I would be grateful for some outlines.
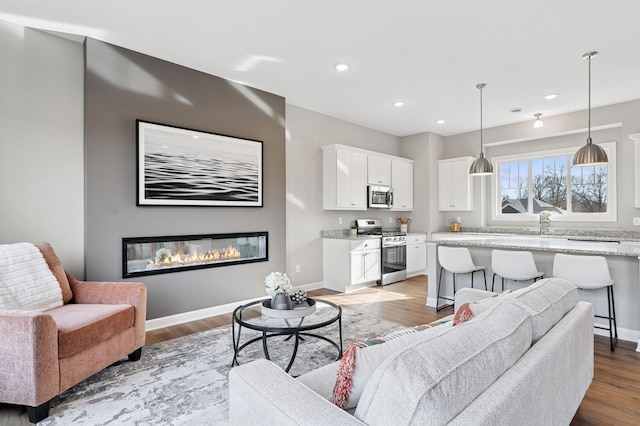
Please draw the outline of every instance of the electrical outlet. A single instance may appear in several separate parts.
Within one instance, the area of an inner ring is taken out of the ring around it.
[[[300,264],[297,264],[295,267],[295,271],[296,273],[300,273],[301,269]]]
[[[634,217],[633,220],[633,225],[640,226],[640,217]]]
[[[343,219],[344,218],[340,217],[338,219],[339,224],[342,225],[343,223]]]

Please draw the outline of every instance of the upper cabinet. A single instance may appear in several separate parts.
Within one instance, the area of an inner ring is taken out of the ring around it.
[[[367,175],[368,177],[368,184],[379,185],[384,185],[391,186],[392,178],[392,173],[391,160],[384,158],[369,155],[367,163],[368,167]]]
[[[397,160],[393,160],[391,166],[391,172],[393,192],[393,206],[390,210],[397,211],[413,211],[413,163]]]
[[[469,211],[473,210],[473,182],[469,172],[470,167],[474,160],[474,157],[463,157],[438,161],[438,189],[439,211]]]
[[[335,145],[323,148],[323,210],[367,210],[367,158],[366,154],[341,149]]]
[[[367,185],[386,185],[393,188],[393,211],[411,211],[413,207],[413,160],[402,158],[344,145],[335,144],[322,147],[323,153],[323,210],[367,210]]]

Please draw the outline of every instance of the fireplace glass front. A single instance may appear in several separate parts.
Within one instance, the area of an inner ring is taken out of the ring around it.
[[[160,237],[123,238],[123,278],[215,267],[266,261],[268,260],[268,232],[254,232],[250,233],[216,234]]]

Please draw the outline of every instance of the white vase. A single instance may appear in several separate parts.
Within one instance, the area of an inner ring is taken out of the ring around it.
[[[408,225],[406,224],[401,224],[400,227],[400,231],[405,233],[408,232]]]

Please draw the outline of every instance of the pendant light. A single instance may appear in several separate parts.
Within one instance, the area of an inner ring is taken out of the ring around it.
[[[606,153],[603,148],[592,143],[591,133],[591,58],[597,55],[598,52],[592,51],[583,55],[583,59],[587,59],[589,64],[589,69],[588,80],[589,84],[588,99],[588,131],[587,144],[579,149],[574,156],[573,166],[587,166],[600,165],[608,163],[608,158]]]
[[[533,115],[537,118],[536,119],[533,124],[533,128],[541,128],[545,125],[544,124],[540,117],[541,117],[542,113],[537,113]]]
[[[478,176],[489,175],[493,174],[493,167],[491,162],[484,157],[483,148],[483,138],[482,115],[482,89],[487,85],[484,83],[480,83],[475,86],[480,90],[480,156],[472,164],[469,171],[469,175]]]

